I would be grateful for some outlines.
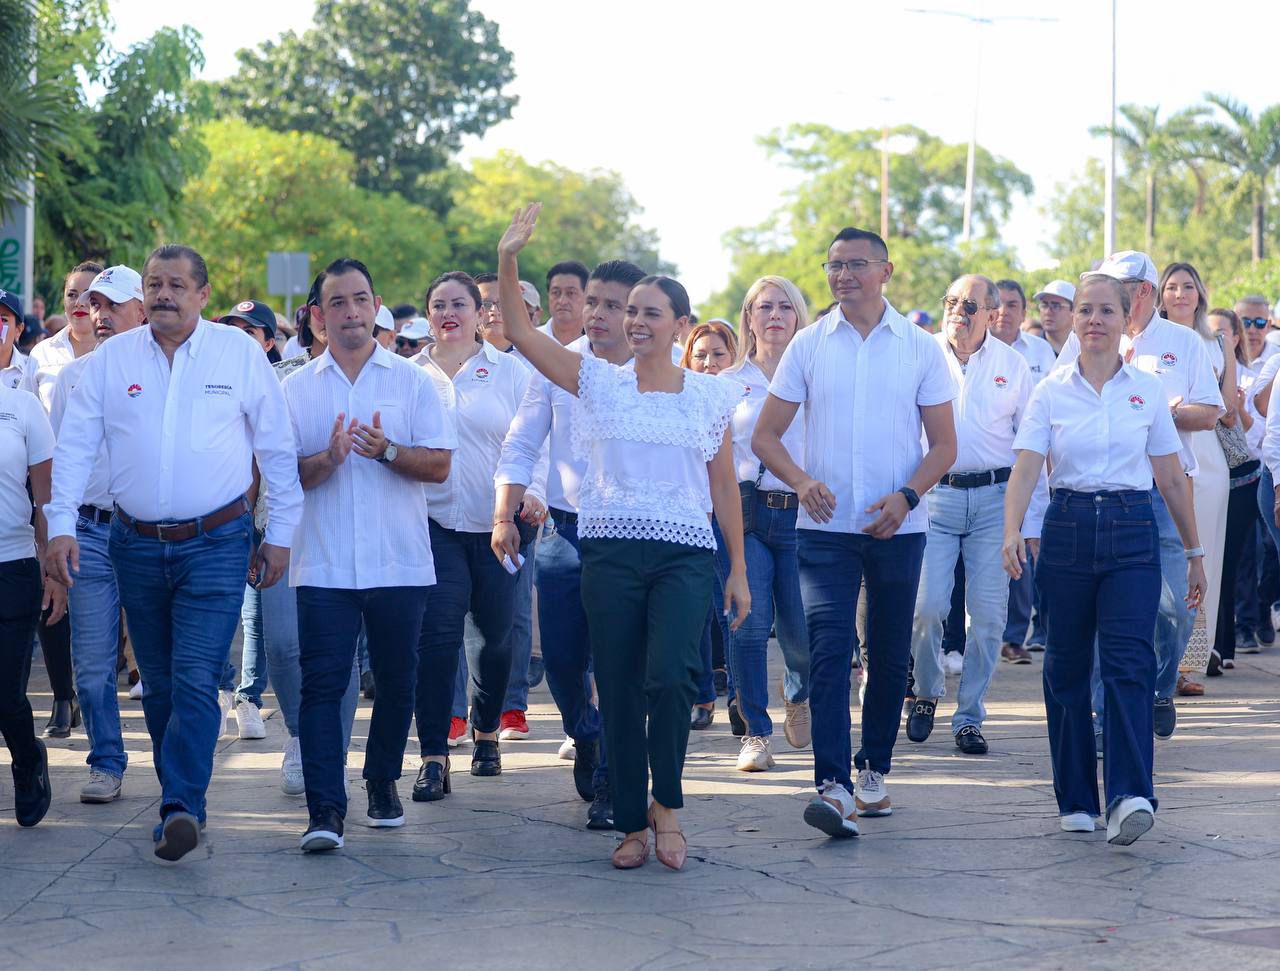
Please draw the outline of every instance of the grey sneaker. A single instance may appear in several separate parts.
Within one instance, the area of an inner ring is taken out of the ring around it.
[[[811,718],[808,702],[790,703],[783,697],[785,716],[783,734],[791,748],[800,749],[809,747],[812,741]]]
[[[88,781],[80,790],[80,802],[88,804],[99,804],[108,803],[121,797],[122,778],[95,767],[91,767]]]

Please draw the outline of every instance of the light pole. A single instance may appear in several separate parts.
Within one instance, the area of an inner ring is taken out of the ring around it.
[[[889,154],[889,130],[888,113],[886,108],[882,125],[881,156],[880,207],[880,234],[882,239],[888,240],[889,234],[889,203],[890,181]],[[880,97],[880,101],[886,105],[894,99],[887,97]]]
[[[1018,21],[1044,23],[1056,22],[1057,18],[1018,16],[985,17],[955,11],[919,8],[908,8],[905,12],[920,14],[960,18],[973,24],[978,28],[977,55],[974,83],[974,101],[971,133],[968,147],[963,211],[962,240],[967,243],[972,239],[972,217],[974,201],[977,129],[980,100],[982,55],[984,33],[981,28],[992,24]]]
[[[1111,0],[1111,73],[1110,96],[1110,120],[1108,128],[1108,144],[1105,161],[1104,210],[1104,237],[1103,258],[1115,251],[1115,222],[1116,132],[1117,74],[1117,0]]]

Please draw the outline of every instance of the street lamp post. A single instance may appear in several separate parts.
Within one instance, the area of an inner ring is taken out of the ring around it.
[[[1108,128],[1108,143],[1105,159],[1103,250],[1103,257],[1115,251],[1115,193],[1116,171],[1116,121],[1117,85],[1116,80],[1117,50],[1117,0],[1111,0],[1111,67],[1110,100],[1110,120]]]

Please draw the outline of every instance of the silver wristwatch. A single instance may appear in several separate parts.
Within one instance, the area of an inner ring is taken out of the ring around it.
[[[383,454],[376,460],[381,463],[392,463],[396,459],[398,452],[398,448],[396,444],[388,442]]]

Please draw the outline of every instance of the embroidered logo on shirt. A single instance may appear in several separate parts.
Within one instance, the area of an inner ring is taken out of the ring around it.
[[[244,301],[236,306],[235,311],[238,312],[247,312],[253,310],[254,306],[253,301]]]
[[[477,367],[474,373],[476,379],[483,382],[489,380],[490,374],[487,368],[481,367]]]
[[[1160,355],[1159,361],[1162,366],[1167,367],[1174,367],[1177,363],[1177,356],[1168,350]]]
[[[1034,373],[1040,373],[1042,369],[1040,365],[1031,365],[1030,370]]]
[[[1006,389],[1008,386],[1007,378],[1001,375],[994,376],[994,383],[997,388]]]
[[[127,388],[127,395],[131,398],[138,398],[142,393],[142,389],[141,385],[134,383]]]
[[[1136,411],[1140,411],[1144,409],[1145,405],[1145,401],[1138,393],[1130,396],[1128,400],[1131,408]]]
[[[232,392],[232,386],[223,384],[206,384],[204,387],[204,392],[206,396],[231,396]]]

